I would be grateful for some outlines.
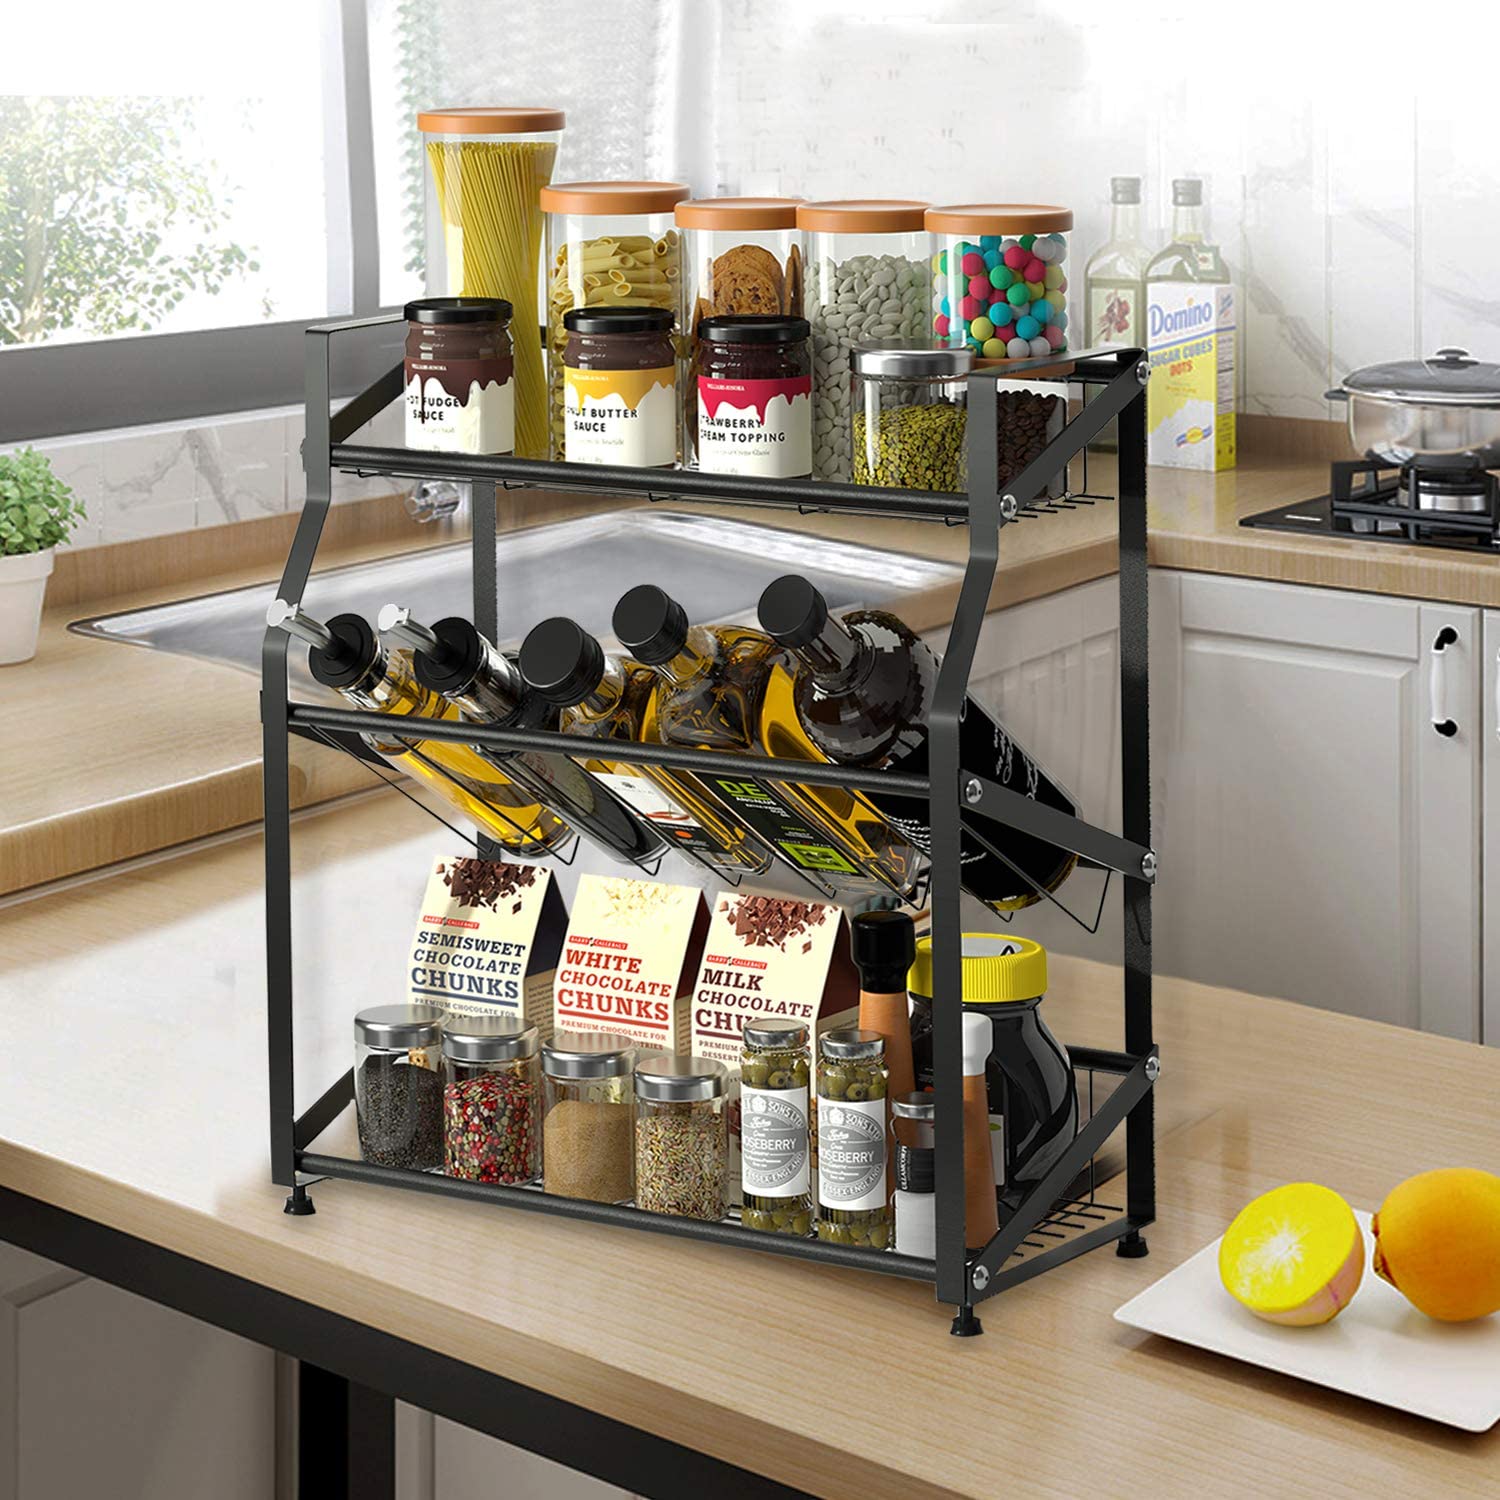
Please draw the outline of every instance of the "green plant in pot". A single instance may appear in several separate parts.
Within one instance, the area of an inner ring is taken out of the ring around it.
[[[86,513],[70,488],[57,477],[45,456],[28,447],[0,456],[0,665],[27,661],[34,655],[47,579],[52,572],[55,546],[66,539]]]

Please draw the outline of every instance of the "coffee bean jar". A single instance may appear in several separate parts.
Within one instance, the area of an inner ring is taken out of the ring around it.
[[[966,489],[965,443],[967,386],[975,358],[968,349],[918,346],[855,350],[851,357],[851,415],[852,477],[855,484],[932,491],[962,491]]]
[[[381,1165],[427,1172],[443,1165],[442,1083],[439,1072],[443,1013],[436,1007],[421,1005],[389,1005],[359,1012],[354,1021],[355,1047],[354,1087],[358,1138],[363,1159]]]
[[[534,1182],[541,1175],[542,1101],[538,1027],[509,1014],[450,1018],[443,1039],[443,1132],[445,1167],[448,1176],[482,1182],[517,1186]]]
[[[727,1211],[726,1182],[728,1151],[726,1104],[727,1068],[720,1062],[699,1057],[654,1054],[638,1061],[634,1076],[636,1106],[635,1205],[645,1211],[712,1221],[723,1220]]]

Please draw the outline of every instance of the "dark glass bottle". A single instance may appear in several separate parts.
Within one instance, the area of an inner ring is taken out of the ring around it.
[[[836,763],[924,776],[929,770],[928,721],[940,668],[937,654],[898,618],[882,610],[854,610],[835,618],[818,589],[799,575],[786,575],[768,586],[760,601],[759,618],[769,636],[792,652],[798,662],[790,688],[790,710],[773,716],[772,723],[792,717],[817,751]],[[960,853],[963,887],[993,910],[1004,912],[1028,906],[1059,886],[1076,865],[1076,856],[1009,827],[966,811]],[[1072,815],[1075,802],[1021,749],[997,720],[969,697],[960,727],[960,761],[963,769]],[[931,837],[927,800],[871,788],[860,794],[924,854],[930,853]]]
[[[557,711],[527,686],[514,662],[495,647],[463,617],[449,617],[428,628],[411,620],[408,610],[387,605],[377,620],[381,635],[411,649],[415,675],[423,685],[455,705],[468,721],[511,729],[554,731],[557,727]],[[589,777],[569,757],[541,752],[492,750],[475,745],[476,752],[558,811],[574,828],[616,858],[643,866],[662,852],[661,839],[602,784]]]
[[[536,626],[524,641],[517,659],[523,679],[543,698],[559,710],[562,732],[599,740],[656,741],[654,701],[659,679],[642,666],[626,672],[619,662],[607,656],[598,641],[573,620],[557,616]],[[658,831],[666,843],[718,874],[735,877],[762,873],[771,866],[772,854],[744,824],[716,802],[697,777],[674,768],[615,761],[601,745],[598,755],[583,761],[583,766]]]

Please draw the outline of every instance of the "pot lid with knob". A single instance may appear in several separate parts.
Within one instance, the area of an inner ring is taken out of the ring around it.
[[[1445,346],[1429,358],[1386,362],[1358,368],[1346,376],[1341,386],[1327,393],[1328,399],[1346,399],[1351,396],[1383,402],[1500,407],[1500,364],[1478,361],[1465,350]]]

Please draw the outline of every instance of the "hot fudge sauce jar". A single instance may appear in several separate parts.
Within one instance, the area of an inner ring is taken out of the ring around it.
[[[574,309],[562,317],[567,339],[562,353],[564,396],[563,456],[565,461],[638,467],[673,466],[677,457],[674,315],[666,309],[623,307]]]
[[[698,326],[695,359],[697,464],[702,471],[780,479],[812,474],[811,325],[802,317],[728,315],[703,319]]]
[[[405,353],[406,446],[413,449],[478,454],[510,454],[514,451],[515,399],[513,347],[510,332],[512,303],[500,298],[440,297],[406,303],[404,310],[408,325]]]

